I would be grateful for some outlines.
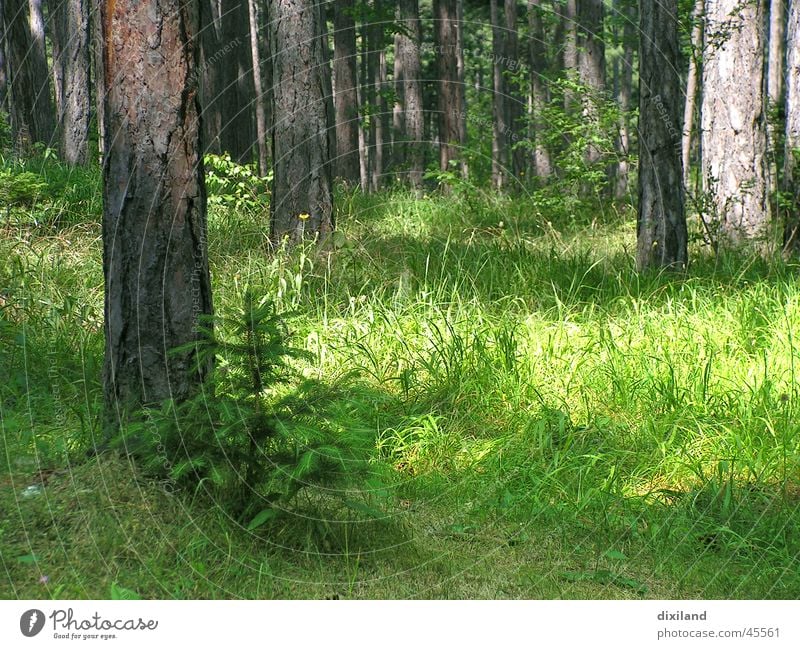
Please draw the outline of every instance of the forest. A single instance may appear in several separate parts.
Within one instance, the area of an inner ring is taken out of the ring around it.
[[[800,283],[800,0],[0,0],[0,558],[2,599],[798,599],[800,589]]]

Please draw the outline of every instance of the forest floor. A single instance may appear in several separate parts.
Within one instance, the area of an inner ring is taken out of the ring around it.
[[[713,256],[696,236],[686,274],[640,276],[634,271],[634,216],[613,209],[542,214],[534,199],[497,199],[471,191],[419,200],[402,193],[338,197],[339,232],[326,248],[266,254],[267,218],[255,211],[212,207],[208,236],[216,310],[238,303],[245,285],[272,295],[281,309],[297,313],[291,327],[295,343],[313,354],[303,372],[329,382],[355,376],[361,385],[351,404],[375,430],[375,462],[389,478],[377,508],[383,515],[360,516],[316,492],[300,493],[290,516],[250,532],[204,492],[174,491],[168,482],[149,480],[125,457],[110,452],[88,460],[101,400],[103,290],[99,217],[43,224],[8,213],[0,239],[0,422],[2,429],[0,472],[0,597],[32,598],[565,598],[799,598],[800,594],[800,402],[797,372],[800,296],[797,266],[734,255]]]

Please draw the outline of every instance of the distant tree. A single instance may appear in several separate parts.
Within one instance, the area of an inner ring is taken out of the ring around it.
[[[249,30],[253,76],[253,110],[255,118],[259,174],[266,177],[268,170],[269,148],[267,140],[267,100],[265,84],[265,76],[262,70],[260,40],[259,36],[263,22],[262,17],[263,9],[257,0],[248,0]]]
[[[783,187],[788,205],[788,215],[784,238],[784,251],[797,255],[800,250],[800,0],[791,0],[787,32],[786,89],[786,111]]]
[[[639,183],[637,265],[640,270],[651,268],[684,268],[687,262],[687,231],[684,209],[681,158],[680,154],[682,95],[678,71],[679,57],[677,0],[661,0],[657,2],[641,3],[639,31],[640,36],[639,171]]]
[[[463,65],[460,66],[462,38],[460,34],[462,28],[460,0],[434,0],[434,28],[438,67],[437,72],[440,152],[440,169],[449,171],[451,161],[457,161],[462,174],[466,174],[467,169],[462,150],[466,142],[466,111],[465,92],[463,80]]]
[[[599,124],[598,101],[606,90],[604,24],[604,0],[578,0],[578,38],[579,50],[578,59],[579,77],[581,84],[588,92],[583,98],[582,117],[592,124]],[[601,159],[601,151],[595,146],[590,144],[586,150],[586,164],[593,164]]]
[[[174,348],[197,341],[199,317],[213,312],[206,244],[206,209],[196,87],[196,39],[199,32],[198,0],[164,0],[159,3],[142,3],[137,0],[116,0],[102,5],[103,60],[106,78],[103,241],[103,263],[105,282],[105,354],[104,385],[107,426],[113,431],[141,406],[153,405],[170,398],[180,402],[192,395],[211,369],[208,364],[195,368],[195,352],[173,353]]]
[[[83,164],[87,161],[91,104],[90,91],[89,22],[89,0],[49,0],[49,9],[53,49],[53,65],[58,126],[57,130],[62,158],[69,164]]]
[[[490,16],[492,31],[492,64],[493,84],[492,107],[493,118],[492,123],[492,183],[495,189],[502,190],[508,183],[508,176],[510,172],[510,153],[507,138],[510,129],[509,118],[509,88],[505,73],[506,67],[506,45],[505,26],[501,18],[498,0],[490,0]]]
[[[334,3],[334,63],[336,133],[337,141],[337,155],[335,165],[336,176],[352,185],[358,184],[360,179],[358,134],[359,120],[356,35],[354,13],[355,5],[354,0],[340,0]]]
[[[698,93],[700,86],[698,82],[701,72],[700,67],[704,38],[703,23],[705,0],[695,0],[695,3],[692,16],[693,24],[691,39],[691,51],[689,59],[689,67],[686,86],[686,97],[684,111],[682,146],[682,158],[685,189],[690,187],[691,156],[693,136],[695,129]]]
[[[6,52],[9,74],[8,84],[11,122],[16,145],[23,148],[35,142],[52,145],[54,140],[55,116],[51,94],[50,78],[47,64],[41,0],[4,0],[3,19],[5,24]]]
[[[404,30],[397,34],[397,48],[395,55],[398,62],[396,69],[400,73],[398,95],[401,99],[400,108],[400,137],[403,144],[400,148],[400,159],[408,169],[408,180],[411,187],[417,190],[422,190],[424,167],[424,126],[422,74],[420,52],[422,41],[422,27],[419,15],[419,0],[398,0],[398,20]]]
[[[637,8],[634,0],[614,0],[615,19],[622,22],[620,38],[622,49],[622,55],[615,65],[615,86],[620,113],[617,146],[618,159],[613,170],[614,181],[613,195],[618,201],[628,197],[630,190],[629,184],[630,168],[629,158],[631,153],[630,119],[633,96],[634,51],[637,45]]]
[[[552,174],[552,166],[550,152],[546,145],[543,132],[546,126],[541,119],[541,114],[549,102],[548,90],[545,75],[548,69],[547,55],[545,45],[545,33],[542,16],[543,8],[540,0],[528,0],[529,56],[532,134],[535,145],[533,156],[533,172],[536,177],[544,179]]]
[[[325,93],[323,47],[320,22],[315,0],[269,0],[270,41],[273,85],[273,140],[274,174],[271,205],[271,228],[273,241],[280,242],[285,236],[296,242],[307,236],[328,235],[333,229],[332,175],[328,133],[328,103]]]
[[[711,202],[715,234],[722,245],[752,244],[766,252],[769,247],[769,218],[767,180],[767,150],[764,65],[764,2],[742,2],[738,0],[706,0],[705,45],[703,64],[702,139],[703,176]]]

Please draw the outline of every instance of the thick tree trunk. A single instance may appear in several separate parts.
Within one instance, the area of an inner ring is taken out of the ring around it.
[[[691,40],[691,53],[687,78],[684,113],[682,143],[683,182],[686,189],[690,188],[691,180],[691,152],[699,88],[700,65],[704,40],[704,30],[703,25],[705,0],[696,0],[693,12],[693,26]]]
[[[493,93],[492,110],[493,118],[492,141],[492,183],[496,190],[505,189],[508,179],[510,164],[507,142],[509,127],[507,121],[509,113],[507,104],[509,100],[506,79],[504,72],[504,63],[506,59],[506,41],[503,28],[501,24],[498,0],[490,0],[490,17],[492,29],[493,57],[492,69],[493,73]]]
[[[419,14],[419,0],[399,0],[398,9],[398,19],[407,32],[398,34],[398,47],[396,53],[402,72],[402,86],[400,94],[402,98],[402,135],[401,158],[408,169],[408,180],[412,188],[418,191],[422,189],[424,169],[424,124],[421,63],[420,58],[420,48],[422,41],[422,29]]]
[[[196,40],[198,36],[198,6],[195,0],[177,0],[148,4],[145,12],[136,0],[105,0],[103,7],[104,64],[107,93],[104,179],[103,258],[105,281],[105,327],[106,343],[104,384],[107,426],[113,431],[142,406],[154,405],[166,399],[182,400],[191,395],[210,370],[209,364],[196,371],[194,352],[172,353],[173,349],[198,339],[198,317],[212,312],[212,306],[206,240],[206,209],[196,91]]]
[[[83,164],[87,161],[90,115],[89,0],[50,0],[50,23],[52,27],[53,61],[58,128],[61,157],[70,165]]]
[[[652,3],[642,3],[640,11],[640,112],[639,131],[640,153],[638,220],[637,227],[637,265],[640,270],[652,268],[684,268],[687,263],[687,230],[684,209],[680,150],[681,134],[680,120],[683,100],[678,72],[679,54],[677,0],[662,0]]]
[[[543,133],[546,126],[540,117],[549,100],[545,77],[548,67],[545,44],[545,35],[541,12],[541,0],[528,0],[529,42],[529,57],[531,96],[531,123],[533,127],[534,148],[533,157],[533,172],[537,178],[543,179],[549,177],[552,173],[552,165],[549,151],[544,140]]]
[[[786,221],[784,244],[784,252],[796,255],[800,252],[800,0],[791,0],[787,33],[786,86],[786,101],[785,147],[783,188],[790,203]]]
[[[336,132],[337,141],[336,176],[354,186],[360,182],[358,137],[359,119],[356,36],[354,15],[354,0],[341,0],[334,3],[334,65]]]
[[[258,161],[259,174],[263,177],[267,175],[268,167],[267,116],[265,106],[266,102],[259,44],[259,9],[256,0],[248,0],[248,5],[250,32],[250,39],[254,95],[253,101],[256,125]]]
[[[434,21],[438,71],[438,94],[440,157],[440,167],[443,171],[451,170],[451,161],[457,162],[461,173],[465,175],[466,169],[462,148],[466,142],[464,128],[466,116],[462,71],[459,67],[461,36],[460,38],[461,23],[459,19],[459,0],[434,0]]]
[[[578,0],[565,0],[565,4],[560,9],[560,16],[563,27],[564,37],[564,44],[562,52],[562,69],[567,79],[578,82],[579,78],[579,71]],[[564,94],[564,109],[569,112],[573,111],[575,99],[574,92],[567,90]]]
[[[706,0],[706,47],[704,51],[703,70],[702,137],[703,175],[712,203],[718,240],[722,245],[752,242],[766,253],[770,247],[768,239],[767,143],[764,86],[764,16],[762,3],[742,3],[737,0]]]
[[[45,52],[40,0],[4,0],[3,14],[7,43],[11,120],[16,149],[21,152],[26,152],[32,143],[40,142],[49,146],[53,144],[55,117],[51,95],[50,80]]]
[[[325,96],[323,75],[324,55],[317,9],[315,0],[270,0],[269,23],[271,27],[270,42],[273,71],[273,140],[274,172],[271,208],[271,228],[273,241],[277,243],[287,237],[294,243],[306,237],[325,236],[333,230],[333,207],[330,152],[328,134],[328,104]]]

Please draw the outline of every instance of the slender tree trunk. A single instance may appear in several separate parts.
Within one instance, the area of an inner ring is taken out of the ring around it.
[[[94,114],[96,125],[98,141],[98,149],[97,154],[102,166],[105,149],[105,96],[106,92],[103,53],[102,7],[104,0],[90,0],[90,36],[91,42],[90,63],[94,94]]]
[[[464,130],[466,111],[464,97],[463,78],[460,74],[459,65],[460,54],[459,49],[461,24],[459,20],[459,0],[434,0],[434,20],[438,70],[438,95],[440,155],[440,168],[444,171],[451,169],[451,161],[457,162],[462,174],[466,171],[462,148],[466,140]]]
[[[704,30],[703,25],[705,0],[696,0],[693,12],[693,26],[691,38],[691,53],[687,78],[687,86],[684,113],[682,143],[683,181],[686,190],[691,186],[691,156],[695,119],[699,89],[700,65],[704,40]]]
[[[784,106],[783,101],[783,84],[785,56],[785,5],[784,0],[770,0],[769,15],[767,88],[768,105],[767,120],[768,166],[769,175],[768,180],[769,192],[775,192],[778,188],[778,153],[783,125],[780,114]],[[777,217],[777,200],[772,200],[770,206],[773,212],[772,216]],[[777,198],[777,194],[773,194],[773,198]]]
[[[564,42],[562,58],[563,64],[562,68],[567,79],[577,82],[579,78],[579,69],[578,0],[566,0],[560,14],[564,32]],[[575,97],[574,92],[567,90],[564,95],[564,106],[566,111],[571,112],[574,108]]]
[[[504,62],[506,58],[505,39],[499,13],[498,0],[490,0],[490,13],[492,29],[493,57],[492,65],[493,75],[493,99],[492,103],[493,115],[492,144],[492,183],[496,190],[502,190],[506,187],[510,164],[506,139],[509,127],[507,121],[509,112],[507,107],[508,97],[508,90],[504,70]]]
[[[372,120],[372,85],[369,70],[369,28],[363,21],[359,29],[360,37],[361,53],[358,84],[359,93],[358,102],[361,112],[358,131],[359,159],[359,171],[361,191],[366,194],[369,190],[369,183],[370,155],[369,142],[370,138],[369,127]]]
[[[59,139],[62,158],[70,165],[85,164],[88,154],[88,144],[90,117],[90,106],[89,11],[88,0],[50,0],[50,23],[52,27],[53,61]]]
[[[681,134],[680,120],[683,100],[678,72],[679,56],[678,25],[678,0],[662,0],[652,3],[642,3],[640,11],[640,115],[639,130],[640,152],[637,258],[637,265],[640,270],[652,268],[684,268],[687,263],[687,232],[684,208],[680,150]]]
[[[507,141],[509,149],[510,171],[518,181],[525,166],[526,152],[520,147],[514,146],[520,139],[519,131],[522,127],[521,122],[524,112],[525,102],[521,88],[519,75],[521,71],[519,51],[518,18],[517,0],[505,0],[504,5],[505,28],[506,84],[508,90],[507,111],[507,122],[509,130]]]
[[[10,114],[16,149],[25,153],[33,142],[39,142],[49,145],[53,144],[55,117],[51,95],[50,80],[45,53],[40,0],[4,0],[3,14],[5,27],[9,75],[9,85],[11,110]]]
[[[359,122],[356,37],[353,0],[341,0],[334,3],[334,64],[336,129],[337,143],[336,176],[352,185],[359,183],[359,149],[358,134]]]
[[[105,0],[102,6],[105,78],[107,87],[104,180],[103,259],[105,282],[105,361],[104,384],[107,427],[114,431],[140,407],[154,405],[166,399],[183,400],[192,394],[211,369],[208,363],[195,371],[195,352],[173,353],[173,349],[198,339],[198,318],[213,311],[206,244],[206,212],[196,87],[196,41],[198,33],[198,6],[196,0],[168,0],[142,11],[136,0]]]
[[[541,117],[549,101],[545,74],[548,68],[545,44],[545,35],[541,12],[541,0],[528,0],[529,40],[529,55],[531,98],[531,122],[533,126],[534,147],[533,158],[533,172],[537,178],[544,179],[550,176],[553,172],[549,149],[546,144],[543,133],[546,126]]]
[[[620,112],[620,118],[618,140],[618,159],[614,173],[614,197],[618,200],[623,200],[629,196],[630,189],[629,184],[630,165],[629,160],[631,143],[629,123],[632,103],[632,93],[634,58],[634,50],[637,38],[636,21],[636,8],[630,0],[623,0],[618,7],[624,21],[622,33],[622,52],[621,68],[619,73],[617,95]]]
[[[396,56],[401,63],[402,79],[400,95],[402,99],[401,132],[401,158],[408,169],[408,180],[413,189],[420,191],[423,185],[424,163],[424,124],[421,63],[420,58],[420,48],[422,41],[422,29],[419,14],[419,0],[399,0],[398,9],[398,19],[407,32],[398,34],[398,45]]]
[[[787,33],[786,96],[785,102],[786,110],[784,169],[783,178],[783,189],[789,202],[784,238],[784,253],[796,255],[800,252],[800,1],[792,0],[790,4]]]
[[[8,98],[8,71],[7,67],[8,63],[6,54],[7,42],[4,15],[4,4],[0,2],[0,109],[9,113]]]
[[[271,208],[272,240],[277,243],[287,237],[292,241],[314,236],[324,237],[334,229],[331,162],[328,133],[328,104],[325,95],[323,43],[319,33],[320,24],[315,0],[270,0],[270,43],[273,68],[273,140],[274,172]]]
[[[268,167],[267,120],[265,105],[266,101],[264,89],[258,38],[259,29],[258,8],[256,0],[248,0],[248,6],[250,33],[251,56],[253,69],[253,84],[255,95],[253,100],[256,123],[258,162],[259,174],[263,177],[267,175]]]
[[[379,191],[382,185],[384,169],[385,114],[386,108],[383,93],[383,83],[385,76],[385,49],[386,45],[384,27],[381,20],[383,0],[372,0],[375,17],[367,28],[368,47],[367,68],[369,83],[370,124],[369,163],[369,183],[370,191],[375,192]]]
[[[768,226],[769,218],[767,180],[767,146],[764,83],[764,16],[762,3],[742,3],[737,0],[706,0],[706,44],[703,69],[702,137],[703,175],[713,206],[718,242],[724,244],[753,243],[765,253],[770,249]]]

